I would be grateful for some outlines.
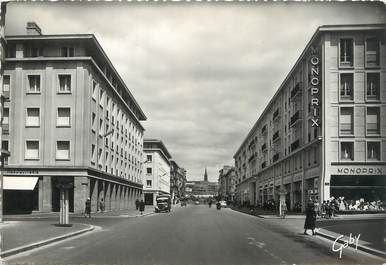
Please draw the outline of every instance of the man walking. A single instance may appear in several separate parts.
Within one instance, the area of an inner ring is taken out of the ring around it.
[[[139,209],[142,216],[143,213],[145,208],[145,204],[143,200],[142,199],[139,203]]]
[[[85,219],[88,215],[89,218],[91,218],[91,200],[92,199],[88,198],[85,203]]]
[[[139,203],[138,197],[135,202],[136,210],[140,209],[139,208],[140,201]]]

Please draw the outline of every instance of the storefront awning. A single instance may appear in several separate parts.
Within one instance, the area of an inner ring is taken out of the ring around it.
[[[35,187],[38,180],[38,177],[16,177],[4,176],[3,181],[3,189],[6,190],[33,190]]]

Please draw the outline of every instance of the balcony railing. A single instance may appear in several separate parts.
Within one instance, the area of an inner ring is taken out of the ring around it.
[[[300,119],[300,111],[298,111],[293,115],[292,115],[290,119],[289,126],[290,127],[294,126]]]
[[[368,135],[373,134],[379,134],[380,132],[379,123],[367,123],[366,125],[367,133]]]
[[[278,153],[276,153],[273,157],[272,159],[274,163],[275,162],[280,158],[280,154]]]
[[[264,143],[261,148],[262,152],[266,151],[267,149],[266,143]]]
[[[279,135],[279,131],[276,131],[273,136],[272,139],[273,143],[274,142],[280,138]]]
[[[7,135],[9,134],[9,124],[3,124],[2,127],[2,134]]]
[[[300,144],[300,140],[298,139],[292,143],[291,144],[291,152],[292,152],[299,148]]]
[[[351,123],[340,123],[340,134],[343,135],[353,135],[353,124]]]
[[[293,89],[291,90],[290,94],[291,100],[292,100],[297,97],[297,96],[301,94],[301,86],[302,82],[298,82],[300,83],[297,83]]]

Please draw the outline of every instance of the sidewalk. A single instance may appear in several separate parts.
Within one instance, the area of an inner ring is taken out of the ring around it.
[[[74,214],[70,214],[70,219],[71,227],[62,227],[56,226],[59,219],[59,213],[55,212],[51,213],[35,213],[27,215],[4,215],[4,223],[0,223],[0,257],[3,258],[45,245],[85,233],[92,231],[96,228],[93,225],[81,222],[98,219],[103,222],[103,218],[133,218],[147,216],[154,213],[154,207],[147,206],[142,216],[136,209],[94,213],[91,214],[91,219],[85,218],[83,214],[76,213]]]
[[[123,217],[121,218],[127,217],[132,218],[141,216],[139,211],[134,209],[119,210],[100,212],[92,212],[91,215],[92,218],[110,218]],[[59,218],[59,212],[42,213],[40,212],[34,212],[30,214],[7,215],[4,215],[4,219],[7,220],[31,219]],[[146,206],[143,215],[145,216],[154,213],[154,207],[150,206]],[[84,217],[84,213],[70,213],[70,218],[74,217],[77,218]]]
[[[1,241],[1,249],[0,256],[4,257],[12,255],[57,241],[91,231],[95,228],[91,225],[74,223],[72,227],[61,227],[55,226],[55,223],[50,220],[41,220],[37,221],[6,221],[0,225]]]
[[[337,242],[344,244],[344,240],[347,240],[349,235],[346,231],[342,231],[338,229],[326,226],[324,225],[327,223],[346,223],[346,221],[350,221],[357,222],[355,221],[378,220],[386,220],[386,214],[382,213],[383,214],[372,214],[368,215],[364,214],[350,215],[342,215],[336,216],[332,219],[317,219],[316,227],[317,227],[315,231],[317,235],[329,240],[333,243],[339,235],[343,235],[342,239]],[[265,215],[251,214],[259,218],[268,219],[271,224],[274,224],[287,230],[293,233],[302,234],[304,230],[305,215],[288,215],[284,220],[278,216],[273,214],[269,215]],[[385,258],[386,257],[386,253],[377,247],[380,245],[375,243],[371,237],[367,237],[366,241],[360,239],[359,242],[358,249],[371,254]],[[244,211],[240,211],[246,214],[250,214]],[[310,229],[308,232],[310,236]],[[324,228],[317,228],[322,227]]]

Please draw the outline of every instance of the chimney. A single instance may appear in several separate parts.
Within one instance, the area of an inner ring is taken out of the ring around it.
[[[27,22],[26,31],[27,29],[27,35],[42,35],[42,32],[40,27],[34,22]]]

